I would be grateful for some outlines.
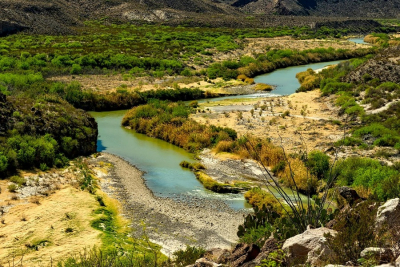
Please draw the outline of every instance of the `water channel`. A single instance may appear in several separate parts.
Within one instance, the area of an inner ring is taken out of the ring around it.
[[[364,37],[358,37],[356,38],[350,38],[347,40],[358,44],[370,44],[364,41]]]
[[[184,160],[189,161],[194,161],[193,156],[184,150],[166,142],[140,134],[134,132],[121,127],[121,122],[126,110],[121,111],[103,112],[91,112],[92,116],[96,119],[99,128],[98,151],[108,152],[114,154],[123,158],[145,172],[144,177],[147,185],[153,192],[156,196],[183,199],[186,197],[204,197],[214,199],[221,199],[231,207],[235,209],[249,208],[242,195],[238,194],[217,194],[206,189],[198,182],[193,173],[180,167],[179,163]],[[340,61],[329,62],[312,64],[286,68],[277,70],[271,73],[256,77],[254,81],[275,85],[276,89],[271,93],[241,96],[232,96],[214,99],[209,99],[209,101],[213,101],[230,98],[250,98],[292,94],[299,87],[299,83],[295,77],[296,73],[304,71],[311,67],[314,70],[323,68],[329,65],[340,63]]]

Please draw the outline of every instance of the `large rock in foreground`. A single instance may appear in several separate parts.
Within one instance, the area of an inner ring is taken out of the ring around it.
[[[314,229],[307,230],[303,233],[287,239],[283,245],[282,249],[288,254],[289,260],[289,265],[299,264],[303,264],[305,263],[310,264],[313,266],[317,265],[321,265],[323,261],[333,255],[333,252],[327,247],[326,242],[326,238],[323,236],[326,234],[336,235],[337,231],[326,228],[318,228]]]
[[[400,228],[400,201],[399,197],[394,199],[388,200],[387,202],[378,208],[377,216],[376,220],[376,224],[378,227],[385,226],[383,227],[388,227],[388,229]]]

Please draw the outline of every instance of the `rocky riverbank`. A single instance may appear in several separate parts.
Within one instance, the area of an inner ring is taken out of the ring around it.
[[[187,197],[178,200],[156,197],[147,187],[143,178],[143,173],[125,160],[108,153],[102,153],[97,157],[92,159],[91,163],[101,179],[101,189],[112,197],[118,199],[124,206],[123,214],[132,221],[132,235],[139,236],[143,233],[143,222],[146,227],[146,233],[152,241],[163,247],[162,252],[167,255],[171,255],[176,250],[183,249],[188,245],[205,247],[209,249],[213,247],[230,248],[233,243],[237,241],[236,233],[239,225],[243,223],[244,211],[234,211],[221,201]],[[106,170],[95,166],[109,166]]]

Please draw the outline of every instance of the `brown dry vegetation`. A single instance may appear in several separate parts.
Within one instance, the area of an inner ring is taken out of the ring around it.
[[[276,145],[282,145],[291,151],[297,152],[304,148],[303,139],[308,151],[315,149],[319,149],[323,150],[327,148],[335,141],[339,140],[343,134],[337,125],[330,121],[339,119],[336,114],[335,109],[327,99],[321,98],[319,89],[314,91],[298,93],[283,97],[275,97],[253,100],[236,100],[201,104],[201,108],[205,109],[209,108],[211,112],[207,113],[198,113],[190,117],[203,124],[211,124],[219,126],[228,127],[236,130],[239,136],[250,134],[256,137],[268,138]],[[286,112],[290,112],[288,116],[282,115]]]
[[[22,194],[9,192],[8,187],[10,183],[9,180],[0,180],[1,189],[0,202],[3,212],[0,217],[0,263],[6,265],[14,260],[16,264],[23,257],[23,266],[46,266],[53,262],[53,264],[62,259],[80,252],[85,248],[90,248],[95,245],[99,247],[102,243],[100,236],[101,232],[91,227],[91,222],[100,215],[94,215],[93,211],[100,206],[93,195],[76,187],[77,178],[72,171],[62,172],[55,171],[48,174],[49,181],[57,185],[53,187],[49,186],[47,191],[43,191],[43,188],[31,186],[34,192]],[[25,177],[36,177],[35,180],[40,180],[42,176],[26,172]]]
[[[84,89],[100,93],[115,92],[119,89],[125,89],[129,92],[136,91],[145,91],[161,89],[188,88],[198,88],[204,91],[222,94],[229,94],[230,92],[226,89],[233,86],[239,86],[247,84],[237,80],[225,81],[221,78],[205,81],[197,77],[165,77],[161,78],[147,77],[138,77],[126,76],[119,74],[113,75],[89,75],[67,76],[58,76],[49,78],[49,80],[68,83],[75,81],[80,83]]]

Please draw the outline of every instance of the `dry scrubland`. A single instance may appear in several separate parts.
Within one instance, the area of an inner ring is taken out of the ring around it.
[[[220,93],[224,94],[235,93],[224,88],[231,86],[241,86],[245,84],[235,81],[223,82],[221,78],[205,81],[198,77],[177,77],[167,76],[162,78],[150,77],[135,77],[128,75],[115,72],[111,72],[107,75],[68,75],[51,77],[49,80],[69,83],[75,81],[80,83],[84,89],[96,91],[100,93],[111,92],[120,89],[126,89],[130,91],[138,90],[143,91],[159,89],[170,89],[178,87],[197,88],[215,93]],[[226,52],[218,52],[215,48],[209,51],[214,53],[212,56],[196,55],[202,57],[203,65],[196,64],[194,61],[187,64],[192,68],[198,70],[204,69],[205,66],[215,62],[221,62],[225,60],[237,60],[244,56],[254,56],[266,52],[270,49],[289,49],[302,51],[303,50],[321,48],[347,49],[352,50],[369,47],[371,45],[361,44],[356,44],[346,40],[330,39],[320,40],[318,39],[298,40],[291,37],[277,37],[273,38],[247,38],[243,40],[236,40],[244,47]]]
[[[124,217],[119,215],[115,218],[117,227],[116,231],[127,231],[124,235],[130,233],[141,241],[144,233],[153,242],[163,247],[162,252],[169,255],[180,249],[184,249],[187,244],[209,248],[217,247],[228,248],[237,240],[236,231],[239,225],[243,223],[243,212],[235,212],[221,201],[213,200],[187,199],[187,203],[156,197],[146,186],[141,171],[120,158],[110,154],[105,153],[88,159],[88,167],[97,176],[98,186],[95,195],[81,189],[81,172],[73,165],[63,170],[51,170],[47,172],[28,172],[19,174],[25,180],[16,188],[12,189],[14,183],[7,179],[0,181],[1,192],[0,197],[0,266],[16,263],[20,264],[22,260],[24,266],[50,266],[95,246],[101,248],[108,239],[103,232],[95,229],[91,224],[103,215],[96,212],[102,206],[97,196],[101,196],[107,208],[118,210]],[[143,232],[144,224],[148,230]]]
[[[201,123],[233,128],[241,135],[250,134],[259,137],[271,139],[275,145],[282,145],[287,149],[295,151],[303,148],[305,143],[309,151],[316,149],[324,150],[332,143],[343,137],[343,133],[335,123],[338,120],[336,108],[332,105],[328,99],[320,97],[320,90],[315,91],[296,93],[289,96],[281,97],[268,97],[261,99],[254,100],[246,99],[238,99],[230,101],[215,102],[205,103],[201,105],[205,112],[192,115],[192,118]]]
[[[11,193],[9,189],[12,183],[7,180],[0,180],[1,193],[0,198],[0,206],[2,210],[0,228],[0,264],[16,263],[20,261],[23,256],[23,266],[48,266],[53,260],[53,265],[59,260],[80,252],[85,248],[101,245],[100,231],[90,227],[91,221],[100,215],[94,215],[93,211],[98,208],[99,204],[93,195],[78,188],[78,175],[71,167],[65,170],[53,170],[45,173],[39,172],[23,173],[26,183],[22,189]]]

